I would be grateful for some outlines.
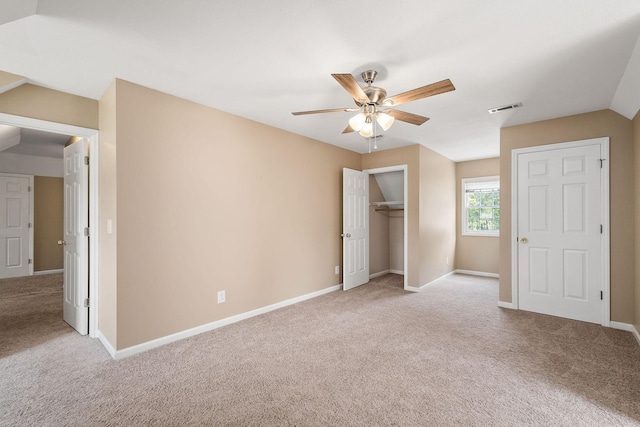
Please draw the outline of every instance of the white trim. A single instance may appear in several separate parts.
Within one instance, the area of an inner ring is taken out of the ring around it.
[[[425,289],[425,288],[438,282],[450,276],[455,274],[455,270],[454,270],[430,282],[419,287],[410,287],[412,286],[405,287],[405,290],[415,292],[420,292]]]
[[[514,304],[509,302],[498,301],[498,307],[509,309],[516,309],[514,306]]]
[[[64,271],[64,269],[51,269],[53,270],[48,270],[36,271],[32,274],[36,275],[42,275],[59,273],[63,273]]]
[[[89,297],[90,302],[89,318],[89,335],[93,338],[99,338],[98,323],[98,251],[98,191],[99,187],[98,164],[98,130],[26,117],[0,113],[0,123],[9,125],[87,138],[89,142],[90,152],[90,176],[89,223],[93,224],[89,246]]]
[[[4,86],[0,87],[0,94],[7,92],[16,88],[28,82],[28,78],[24,77],[23,78],[11,83]]]
[[[398,270],[389,270],[389,273],[393,274],[404,275],[404,271]]]
[[[595,138],[514,149],[511,153],[511,194],[512,198],[511,227],[512,300],[513,309],[519,309],[518,280],[518,245],[516,239],[518,235],[518,178],[518,155],[537,152],[594,145],[600,145],[602,161],[601,185],[603,232],[601,236],[602,242],[602,275],[601,279],[603,290],[603,301],[601,326],[610,326],[610,200],[610,189],[609,178],[610,164],[609,147],[610,141],[609,137]]]
[[[498,181],[498,190],[500,185],[500,175],[495,175],[493,176],[487,176],[463,178],[461,180],[460,193],[461,225],[461,235],[464,236],[491,237],[499,237],[499,229],[494,231],[487,230],[477,231],[472,231],[468,230],[467,215],[467,208],[465,199],[465,187],[467,183],[478,182],[487,182]]]
[[[639,345],[640,345],[640,334],[636,328],[633,324],[623,323],[622,322],[610,321],[610,323],[609,327],[620,330],[631,332],[635,338]]]
[[[457,269],[453,271],[455,272],[453,273],[460,274],[471,275],[475,276],[488,277],[495,278],[499,278],[499,274],[495,273],[484,272],[468,270]]]
[[[390,273],[390,270],[386,270],[371,274],[370,273],[369,279],[373,279]]]
[[[112,358],[116,359],[116,356],[117,352],[115,348],[110,342],[102,333],[99,329],[96,334],[96,338],[100,341]]]
[[[363,172],[367,172],[369,175],[378,173],[382,173],[399,171],[403,171],[404,185],[403,183],[404,201],[404,206],[403,215],[404,227],[403,248],[404,252],[403,257],[404,265],[403,267],[404,271],[409,271],[408,256],[409,256],[408,245],[408,214],[409,210],[408,187],[408,165],[405,164],[400,165],[369,169],[363,170]],[[408,276],[403,273],[395,273],[404,275],[404,290],[407,290],[420,289],[408,286]]]
[[[203,333],[244,320],[313,298],[335,291],[342,289],[342,284],[337,285],[304,295],[286,300],[260,308],[206,324],[153,340],[120,350],[115,350],[111,351],[112,346],[107,346],[108,340],[98,331],[98,336],[114,359],[122,359],[140,353],[177,341]]]

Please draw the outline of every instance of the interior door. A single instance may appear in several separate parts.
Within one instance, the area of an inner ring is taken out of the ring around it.
[[[368,173],[344,168],[343,175],[343,289],[348,290],[368,282],[369,278],[369,191],[368,187],[369,177]]]
[[[5,278],[25,276],[30,274],[29,254],[30,232],[30,198],[29,177],[23,177],[3,175],[0,179],[0,278]]]
[[[595,323],[602,323],[602,311],[603,270],[602,261],[602,226],[601,149],[599,144],[518,154],[518,172],[517,203],[518,225],[518,285],[519,305],[521,309]]]
[[[64,246],[64,290],[63,317],[66,322],[83,335],[88,333],[88,308],[85,302],[88,298],[88,238],[85,232],[88,228],[88,166],[86,161],[88,152],[88,140],[82,139],[64,148],[64,238],[62,242]]]

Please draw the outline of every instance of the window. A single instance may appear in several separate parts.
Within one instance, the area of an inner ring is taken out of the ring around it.
[[[500,216],[500,201],[499,176],[462,179],[462,235],[471,235],[498,236],[499,232]]]

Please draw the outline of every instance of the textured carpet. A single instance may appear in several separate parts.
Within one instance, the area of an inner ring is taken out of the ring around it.
[[[56,316],[31,315],[28,308],[30,302],[37,313],[43,305],[59,304],[61,294],[31,294],[1,299],[0,425],[41,425],[176,426],[199,425],[259,426],[562,426],[640,426],[640,347],[630,333],[580,322],[497,307],[497,280],[455,275],[429,286],[422,293],[412,293],[391,287],[368,284],[346,292],[338,291],[119,361],[112,361],[98,341],[78,335],[62,322],[60,311]],[[11,311],[12,300],[22,308],[5,318],[5,310]],[[36,332],[37,338],[23,340],[21,332]],[[5,333],[7,318],[13,332]],[[44,302],[47,297],[59,302]]]

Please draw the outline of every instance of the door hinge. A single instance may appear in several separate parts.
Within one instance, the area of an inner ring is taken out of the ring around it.
[[[602,301],[603,299],[603,291],[600,291],[600,295]]]
[[[28,186],[27,189],[28,192],[31,192],[31,186]]]
[[[90,302],[89,298],[85,298],[87,299],[84,299],[84,307],[87,308],[90,306]]]
[[[32,225],[29,221],[28,226],[29,229],[30,227],[31,229]]]
[[[89,156],[85,156],[84,159],[84,164],[88,166],[89,164]]]
[[[600,224],[600,232],[602,235],[603,231],[603,226],[604,225]]]
[[[90,235],[90,231],[89,227],[85,227],[84,230],[84,236],[87,237]]]
[[[32,259],[28,259],[28,264],[32,264]]]

